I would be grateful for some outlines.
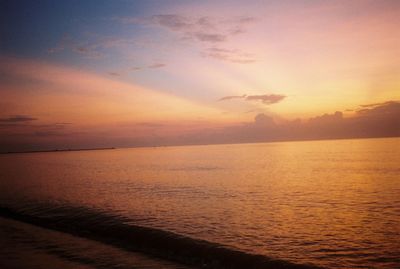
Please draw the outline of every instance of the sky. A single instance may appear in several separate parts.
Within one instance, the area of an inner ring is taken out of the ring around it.
[[[337,1],[314,0],[246,1],[156,1],[100,0],[40,1],[0,0],[0,151],[103,147],[120,147],[251,142],[289,140],[400,136],[400,1],[392,0],[373,1],[369,0]]]

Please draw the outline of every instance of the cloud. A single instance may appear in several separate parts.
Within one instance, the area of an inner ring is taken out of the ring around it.
[[[29,117],[31,116],[19,115],[14,115],[16,116],[12,116],[5,118],[0,118],[0,122],[3,123],[24,123],[31,122],[37,120],[37,118]]]
[[[71,46],[71,38],[68,34],[64,34],[60,40],[55,47],[54,47],[48,49],[48,53],[52,54],[58,52],[65,50],[66,48]]]
[[[47,50],[49,54],[52,54],[66,50],[68,50],[80,54],[87,58],[97,59],[104,56],[104,51],[111,48],[118,49],[122,47],[134,44],[134,40],[126,38],[118,38],[106,36],[100,36],[92,34],[87,37],[87,40],[75,40],[71,38],[68,34],[64,34],[58,43],[53,47]]]
[[[242,99],[246,97],[245,93],[244,95],[238,96],[226,96],[219,99],[217,100],[220,101],[235,99]]]
[[[108,74],[112,76],[119,76],[122,74],[115,72],[109,72]]]
[[[273,94],[268,94],[264,95],[250,95],[246,97],[246,100],[251,101],[260,101],[268,105],[277,103],[283,100],[283,99],[287,97],[285,95]]]
[[[309,123],[313,124],[316,123],[324,123],[324,124],[328,123],[332,123],[343,120],[343,113],[339,111],[334,112],[336,113],[330,114],[325,114],[321,116],[314,117],[309,119]]]
[[[212,19],[208,17],[187,17],[182,15],[176,14],[159,14],[151,17],[151,21],[153,25],[157,25],[177,33],[181,35],[181,38],[195,40],[201,42],[207,42],[211,43],[222,42],[226,40],[228,34],[226,31],[220,30],[216,22]]]
[[[167,64],[162,63],[155,63],[153,64],[146,67],[153,69],[160,68],[167,66],[165,65]]]
[[[364,117],[365,115],[372,116],[377,116],[377,115],[381,116],[385,116],[392,115],[399,116],[399,121],[400,119],[400,101],[389,101],[377,106],[376,106],[368,110],[361,113]]]
[[[259,113],[261,114],[256,115],[254,119],[254,124],[257,125],[261,126],[266,125],[271,126],[275,125],[275,123],[272,117],[268,116],[263,113]]]
[[[226,18],[203,16],[186,16],[179,14],[159,14],[144,18],[119,18],[119,22],[126,23],[139,24],[144,25],[157,26],[161,28],[166,29],[178,35],[180,39],[209,45],[223,44],[232,37],[237,35],[246,33],[248,26],[256,21],[256,18],[249,16],[243,16]],[[210,48],[206,49],[201,49],[201,55],[219,60],[243,64],[251,63],[255,62],[254,56],[250,54],[242,52],[238,50],[218,48]]]
[[[118,127],[124,129],[114,129],[106,130],[104,126],[98,130],[79,128],[79,132],[65,124],[22,125],[0,133],[0,151],[6,151],[19,149],[24,150],[32,146],[39,147],[38,149],[48,148],[57,148],[61,145],[71,147],[79,143],[79,147],[104,146],[142,146],[232,143],[280,141],[327,139],[389,137],[400,137],[400,101],[388,101],[376,105],[370,108],[362,109],[350,116],[345,117],[341,110],[302,120],[298,119],[292,120],[277,119],[265,113],[258,113],[252,121],[224,126],[203,122],[170,122],[144,121]],[[126,132],[128,128],[131,131],[121,138],[121,133]]]
[[[82,45],[84,46],[78,45],[73,47],[72,46],[71,50],[76,53],[80,54],[87,58],[94,59],[98,59],[103,57],[104,56],[102,52],[99,51],[97,47],[93,45],[88,46]]]
[[[242,33],[246,32],[246,27],[251,24],[257,21],[256,17],[250,16],[220,17],[202,16],[187,16],[180,14],[158,14],[148,17],[120,17],[112,19],[122,23],[127,24],[157,25],[164,27],[170,30],[184,33],[188,32],[205,31],[205,30],[217,32],[218,31],[230,33],[229,32],[235,30],[240,29]]]
[[[204,42],[210,42],[212,43],[221,42],[225,41],[227,37],[225,35],[221,34],[217,34],[215,33],[213,34],[201,32],[195,32],[193,34],[197,40]]]
[[[0,124],[1,132],[0,136],[0,140],[4,140],[6,144],[8,140],[10,144],[18,142],[25,142],[31,139],[41,139],[47,137],[51,137],[56,136],[60,137],[65,136],[65,137],[71,134],[70,127],[73,123],[63,122],[40,124],[31,123],[32,121],[36,121],[38,119],[27,116],[15,116],[7,118],[1,119]],[[0,150],[2,145],[0,143]],[[2,147],[6,147],[9,145],[6,145]]]
[[[340,110],[330,114],[328,113],[305,120],[281,120],[277,122],[270,116],[261,113],[255,116],[254,121],[224,128],[214,134],[200,133],[197,136],[197,142],[206,137],[216,143],[258,142],[269,141],[303,140],[324,139],[359,138],[388,137],[400,137],[400,101],[389,101],[382,103],[376,104],[371,108],[360,110],[350,117],[345,117]]]
[[[356,111],[361,114],[366,113],[372,113],[370,112],[376,113],[387,112],[388,109],[398,109],[399,103],[398,101],[388,101],[386,102],[369,104],[361,105],[359,106],[365,108]]]
[[[359,106],[361,107],[365,107],[365,108],[378,106],[382,104],[383,103],[373,103],[371,104],[364,104]]]
[[[220,60],[225,61],[242,64],[254,63],[256,60],[253,55],[236,50],[227,49],[215,47],[211,47],[204,50],[202,54],[204,57],[208,57]]]
[[[247,101],[260,101],[265,104],[268,105],[274,104],[279,102],[286,98],[286,96],[284,95],[275,94],[255,95],[249,95],[243,94],[245,95],[237,96],[226,96],[219,99],[217,100],[219,101],[223,101],[235,99],[243,99]]]
[[[193,28],[194,26],[190,19],[181,15],[175,14],[161,14],[157,15],[153,15],[151,18],[153,22],[169,29],[176,31],[186,31]]]
[[[361,138],[386,137],[400,137],[400,101],[389,101],[382,103],[376,104],[371,108],[357,112],[351,117],[344,117],[343,113],[339,111],[332,113],[328,113],[305,120],[287,120],[281,119],[277,121],[272,117],[261,112],[255,116],[253,121],[224,127],[217,130],[199,130],[193,133],[182,136],[178,139],[174,140],[173,143],[182,144],[201,144],[224,143],[236,143],[257,142],[280,141],[305,140],[326,139]]]
[[[208,42],[213,43],[226,41],[229,36],[245,33],[246,31],[245,27],[249,24],[255,21],[254,17],[245,16],[223,19],[212,17],[189,17],[178,14],[157,14],[159,15],[154,15],[146,20],[132,20],[122,19],[123,22],[136,23],[141,23],[157,25],[178,33],[185,38],[190,38],[202,42]]]

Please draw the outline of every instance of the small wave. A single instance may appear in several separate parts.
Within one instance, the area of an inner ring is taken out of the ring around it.
[[[127,223],[128,219],[97,210],[83,207],[64,206],[59,207],[43,206],[36,206],[28,208],[16,209],[4,206],[0,206],[0,216],[36,225],[41,227],[55,230],[117,246],[128,250],[137,251],[152,255],[157,257],[203,268],[296,268],[318,268],[310,265],[301,265],[290,263],[286,261],[273,259],[265,256],[246,253],[241,251],[230,249],[224,246],[206,241],[183,236],[178,234],[163,230],[133,225]]]

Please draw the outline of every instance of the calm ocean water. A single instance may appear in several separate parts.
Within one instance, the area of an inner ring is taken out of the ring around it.
[[[173,232],[167,235],[198,244],[204,240],[213,246],[222,245],[236,253],[258,254],[275,259],[330,268],[400,268],[400,138],[380,139],[341,140],[174,147],[119,149],[113,150],[0,155],[0,202],[3,230],[7,229],[34,234],[33,229],[42,229],[42,233],[51,233],[46,228],[57,229],[82,236],[82,229],[90,231],[89,238],[111,238],[116,230],[147,228],[140,233],[163,237],[163,232]],[[95,243],[65,243],[85,239],[65,235],[49,235],[51,245],[66,256],[76,258],[71,261],[91,268],[91,264],[81,256],[78,246]],[[43,242],[26,242],[26,235],[8,239],[7,243],[18,242],[25,246],[24,252],[19,248],[8,249],[7,255],[45,249],[47,255],[57,255],[46,250]],[[113,260],[117,259],[122,269],[132,264],[121,249],[103,250],[112,246],[90,247],[96,254],[108,252],[110,269]],[[152,268],[172,268],[178,265],[164,264]],[[139,268],[152,267],[145,259]],[[77,225],[75,230],[71,232],[71,225]],[[115,236],[121,236],[121,232],[115,232]],[[23,224],[21,220],[35,225]],[[11,220],[10,215],[20,221]]]

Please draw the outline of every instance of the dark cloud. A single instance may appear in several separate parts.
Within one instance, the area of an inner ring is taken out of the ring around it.
[[[333,137],[339,138],[358,137],[377,137],[400,136],[400,102],[396,101],[391,101],[382,103],[365,106],[362,107],[368,107],[356,111],[352,117],[344,117],[342,112],[337,112],[333,114],[328,114],[310,119],[307,126],[314,131],[314,134],[318,137],[326,138]]]
[[[373,107],[381,105],[383,103],[375,103],[371,104],[366,104],[360,105],[360,107],[364,107],[368,108],[369,107]]]
[[[387,102],[371,104],[363,105],[360,106],[365,108],[361,109],[360,109],[356,111],[358,115],[363,116],[368,116],[375,115],[373,116],[391,114],[398,112],[400,109],[400,102],[394,101],[387,101]]]
[[[330,114],[324,114],[324,115],[311,118],[309,120],[310,123],[330,123],[338,121],[341,121],[343,118],[343,113],[339,111],[334,112],[336,113]]]
[[[285,95],[273,94],[267,94],[263,95],[251,95],[231,96],[226,96],[219,99],[218,100],[218,101],[222,101],[234,99],[243,99],[247,101],[260,101],[265,104],[268,105],[274,104],[279,102],[286,98],[286,96]]]
[[[14,115],[16,116],[12,116],[5,118],[0,118],[0,122],[5,123],[22,123],[31,122],[37,120],[37,118],[29,117],[31,116],[19,115]]]
[[[58,131],[54,130],[48,130],[46,131],[36,131],[31,134],[31,136],[44,137],[63,136],[67,135],[63,132]]]
[[[274,119],[272,117],[268,116],[263,113],[259,113],[261,114],[256,115],[254,119],[254,125],[259,126],[270,126],[268,127],[274,126],[276,125]]]
[[[0,126],[1,130],[0,135],[0,152],[27,150],[32,147],[39,149],[46,149],[50,144],[59,143],[64,146],[66,140],[69,139],[74,140],[77,132],[72,132],[72,123],[62,122],[43,124],[38,124],[32,123],[35,119],[31,117],[23,116],[24,117],[12,117],[5,119],[13,123],[0,122]]]
[[[261,113],[255,116],[254,121],[230,126],[216,130],[205,130],[183,136],[178,140],[173,143],[186,144],[233,143],[256,142],[281,141],[328,139],[362,138],[385,137],[400,137],[400,102],[396,101],[390,101],[384,103],[376,104],[371,108],[361,110],[357,112],[351,117],[344,117],[343,113],[339,111],[329,114],[329,113],[306,120],[284,120],[280,119],[278,122],[271,116]]]

